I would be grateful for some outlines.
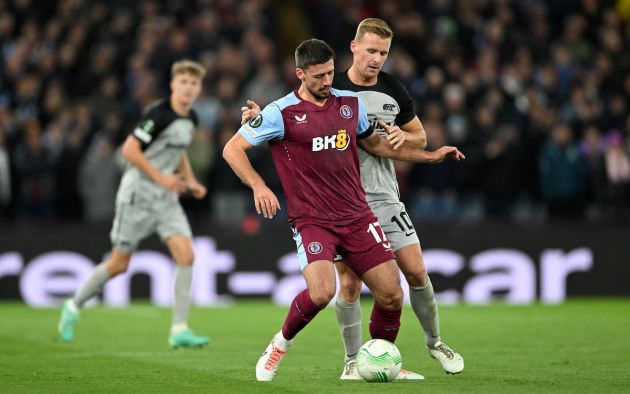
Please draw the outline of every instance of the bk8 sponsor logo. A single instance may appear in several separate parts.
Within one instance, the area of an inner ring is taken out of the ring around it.
[[[334,135],[327,136],[321,137],[314,137],[312,141],[312,152],[320,151],[330,149],[335,149],[340,151],[344,151],[349,147],[350,137],[345,129],[341,129]]]

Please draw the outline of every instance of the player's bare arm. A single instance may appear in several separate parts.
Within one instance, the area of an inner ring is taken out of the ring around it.
[[[176,172],[181,176],[182,176],[188,190],[196,199],[201,199],[205,197],[207,190],[205,186],[198,182],[193,172],[186,152],[182,153],[182,154],[178,168]]]
[[[415,148],[422,149],[426,149],[427,143],[427,138],[425,130],[420,120],[415,116],[412,120],[399,127],[405,134],[405,144],[410,147]]]
[[[466,158],[456,147],[448,146],[444,146],[433,152],[407,146],[403,145],[396,149],[392,145],[388,139],[379,137],[377,133],[370,134],[370,136],[359,141],[363,149],[372,155],[394,159],[398,160],[415,162],[420,163],[437,164],[447,160],[459,160]],[[381,120],[380,124],[389,135],[399,127],[396,126],[389,126]]]
[[[265,218],[271,219],[280,209],[280,205],[276,196],[267,186],[263,179],[252,166],[247,156],[246,151],[254,147],[237,132],[225,146],[223,152],[223,157],[244,184],[251,188],[253,192],[256,210],[258,214],[262,213]]]
[[[139,140],[132,136],[128,136],[123,145],[122,152],[123,157],[160,185],[167,190],[176,192],[181,194],[186,191],[186,184],[179,176],[164,174],[158,171],[145,156],[141,148],[141,144]]]

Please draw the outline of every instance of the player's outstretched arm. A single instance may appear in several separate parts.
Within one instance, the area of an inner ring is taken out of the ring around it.
[[[269,189],[260,175],[255,170],[252,166],[247,156],[246,151],[254,147],[237,132],[225,146],[223,150],[223,157],[243,183],[252,189],[257,213],[262,214],[266,218],[272,218],[280,208],[279,201],[273,192]]]
[[[377,133],[372,133],[369,137],[359,140],[359,142],[365,151],[373,155],[383,157],[399,160],[415,162],[420,163],[437,164],[447,160],[459,160],[466,158],[456,147],[448,146],[444,146],[433,152],[428,151],[403,145],[397,148],[393,146],[388,139],[379,137]],[[397,126],[389,126],[381,121],[381,125],[388,133],[393,130]]]
[[[170,191],[174,191],[180,194],[186,191],[186,185],[183,179],[176,175],[170,175],[164,174],[158,171],[145,156],[142,150],[140,141],[130,134],[125,141],[122,148],[122,155],[125,159],[138,168],[144,173],[164,188]]]

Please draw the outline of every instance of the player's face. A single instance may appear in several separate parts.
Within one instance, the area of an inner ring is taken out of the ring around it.
[[[351,43],[351,50],[353,53],[353,65],[359,73],[364,79],[369,80],[376,78],[388,56],[391,43],[391,38],[383,38],[373,33],[367,33],[359,40],[353,40]]]
[[[328,62],[321,64],[313,65],[309,66],[304,69],[296,68],[296,74],[301,81],[302,79],[302,84],[317,101],[324,101],[329,97],[334,75],[334,60],[330,59]]]
[[[202,87],[200,78],[189,73],[181,73],[176,75],[171,81],[170,85],[173,97],[179,102],[184,105],[192,105],[199,95]]]

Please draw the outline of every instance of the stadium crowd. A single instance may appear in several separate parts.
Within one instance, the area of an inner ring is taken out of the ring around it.
[[[337,52],[337,72],[347,69],[351,63],[349,44],[361,19],[373,16],[387,20],[396,34],[385,69],[405,82],[428,135],[429,150],[446,144],[458,146],[468,157],[463,163],[449,162],[436,166],[396,163],[401,195],[414,219],[422,221],[539,220],[630,221],[630,1],[588,0],[434,0],[420,1],[320,0],[282,1],[250,0],[138,1],[106,0],[0,1],[0,221],[37,222],[72,220],[110,224],[114,210],[114,198],[123,166],[117,147],[134,127],[144,106],[167,94],[171,63],[185,57],[201,62],[208,70],[203,93],[196,106],[201,125],[189,152],[192,168],[209,191],[206,201],[184,200],[190,219],[237,225],[249,219],[254,207],[249,193],[220,157],[223,146],[239,127],[240,108],[249,97],[263,106],[297,85],[292,49],[304,38],[316,37],[328,41]],[[260,148],[250,158],[277,195],[282,195],[269,154]]]

